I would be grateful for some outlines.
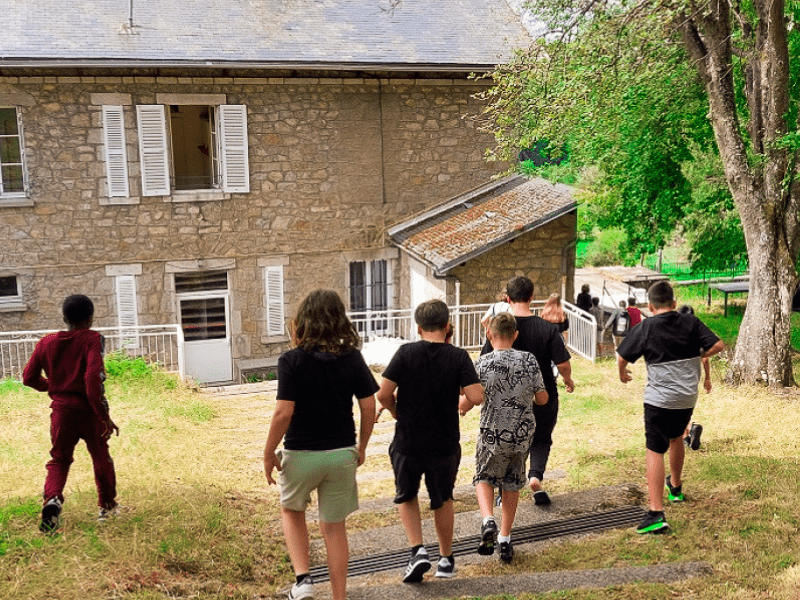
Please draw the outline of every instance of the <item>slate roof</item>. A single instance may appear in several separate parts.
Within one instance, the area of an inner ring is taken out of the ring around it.
[[[460,70],[487,69],[512,57],[512,48],[529,45],[531,37],[505,0],[72,0],[0,0],[1,29],[0,42],[0,66],[134,66],[230,65],[235,66],[318,68],[368,68],[433,70],[444,67]],[[130,25],[130,5],[133,9],[133,29]]]
[[[516,175],[482,186],[390,228],[388,232],[390,239],[402,249],[423,262],[433,267],[437,274],[443,275],[453,268],[533,230],[576,209],[577,204],[568,185],[553,184],[541,178],[531,179]]]

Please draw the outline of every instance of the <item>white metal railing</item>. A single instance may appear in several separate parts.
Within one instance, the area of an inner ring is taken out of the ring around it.
[[[414,319],[414,309],[393,309],[380,311],[348,312],[348,316],[357,328],[365,342],[378,338],[394,338],[405,341],[414,341],[418,339],[417,328]],[[491,304],[476,304],[450,308],[454,331],[453,344],[469,350],[481,349],[485,341],[484,329],[480,321]],[[566,344],[571,351],[594,362],[597,348],[597,323],[592,315],[564,301],[563,305],[570,324]],[[538,315],[544,305],[544,300],[531,303],[531,311]]]
[[[120,352],[132,357],[141,357],[150,363],[155,364],[167,371],[176,372],[183,378],[185,374],[184,363],[184,346],[183,333],[179,325],[151,326],[99,327],[94,329],[105,337],[105,353]],[[23,370],[33,352],[36,344],[43,336],[56,332],[52,330],[39,330],[41,331],[0,332],[0,378],[12,378],[21,379]]]

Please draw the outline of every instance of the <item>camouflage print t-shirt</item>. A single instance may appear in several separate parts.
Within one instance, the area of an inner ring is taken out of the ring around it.
[[[510,349],[508,350],[496,350],[479,358],[476,362],[476,368],[480,379],[485,388],[485,401],[481,409],[480,430],[477,447],[496,455],[508,455],[528,452],[535,428],[535,418],[533,413],[534,393],[546,390],[539,367],[533,354],[525,351]]]

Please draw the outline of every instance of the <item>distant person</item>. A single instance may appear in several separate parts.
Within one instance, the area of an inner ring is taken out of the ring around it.
[[[501,312],[506,312],[510,311],[510,304],[508,303],[505,291],[503,291],[499,293],[498,292],[497,301],[488,308],[481,320],[481,325],[486,329],[490,320],[495,316]]]
[[[326,546],[328,570],[334,600],[345,600],[349,552],[346,529],[346,517],[358,508],[356,469],[364,463],[367,444],[373,430],[377,384],[358,347],[360,343],[359,334],[347,317],[343,303],[335,291],[315,290],[302,301],[290,326],[294,348],[279,357],[277,400],[264,450],[264,467],[268,484],[276,484],[272,471],[280,471],[281,513],[284,536],[296,579],[289,593],[290,600],[314,597],[314,583],[310,574],[309,539],[305,512],[311,500],[311,491],[317,490],[320,529]],[[353,397],[359,401],[360,426],[357,440],[353,413]],[[284,442],[281,454],[275,451],[282,438]]]
[[[636,299],[633,297],[629,297],[627,310],[629,317],[629,327],[632,328],[641,323],[642,319],[642,314],[640,310],[636,305]]]
[[[581,287],[581,292],[577,295],[576,300],[576,306],[582,310],[586,312],[590,312],[592,305],[592,297],[590,293],[590,286],[587,284],[583,284]]]
[[[600,299],[597,297],[592,297],[592,305],[590,311],[589,311],[595,319],[597,326],[597,331],[604,331],[605,327],[604,318],[604,311],[600,304]]]
[[[644,412],[647,476],[650,510],[637,528],[638,534],[659,533],[669,528],[663,508],[663,489],[665,484],[670,502],[684,501],[682,474],[685,456],[683,436],[696,404],[701,373],[701,359],[713,356],[724,348],[723,342],[695,316],[676,312],[676,304],[672,287],[667,281],[654,283],[649,290],[649,309],[654,315],[629,332],[617,349],[619,377],[623,384],[633,380],[626,366],[644,356],[647,367],[647,383],[644,394]],[[670,474],[665,479],[664,455],[669,452]]]
[[[684,445],[692,450],[698,450],[701,442],[701,436],[703,432],[703,424],[692,422],[687,427],[684,436]],[[712,389],[712,385],[710,371],[710,362],[708,357],[701,357],[704,375],[704,382],[703,386],[707,393],[711,393]],[[695,315],[692,305],[685,304],[678,308],[678,312],[682,314]]]
[[[105,372],[103,359],[104,341],[100,333],[92,330],[94,310],[93,302],[86,295],[72,295],[63,300],[62,313],[67,330],[45,336],[37,344],[32,355],[23,372],[23,384],[36,390],[47,393],[51,399],[51,459],[46,465],[47,474],[44,486],[43,503],[39,528],[42,532],[51,533],[58,529],[64,498],[63,493],[77,443],[83,438],[92,460],[99,507],[98,521],[103,521],[113,515],[117,506],[116,497],[116,476],[114,463],[109,451],[108,441],[114,431],[119,436],[119,429],[111,418],[104,390]]]
[[[624,300],[619,301],[619,308],[612,313],[605,325],[606,329],[610,329],[615,347],[619,345],[628,333],[630,329],[630,318],[626,308],[626,304]]]
[[[555,364],[565,383],[565,388],[568,393],[573,392],[575,384],[571,376],[570,355],[566,348],[562,337],[555,326],[534,314],[529,310],[534,291],[534,284],[528,277],[518,276],[508,282],[506,291],[512,308],[511,313],[515,316],[518,335],[513,344],[513,348],[531,352],[537,360],[549,400],[544,406],[533,406],[537,426],[531,444],[528,484],[532,492],[535,504],[541,506],[551,504],[549,496],[543,488],[543,480],[553,441],[552,436],[557,420],[559,404],[558,388],[551,367],[551,362]],[[481,351],[482,355],[493,351],[488,339]]]
[[[411,555],[402,579],[406,583],[419,583],[432,565],[424,545],[418,496],[421,480],[424,475],[439,545],[439,558],[435,577],[451,578],[456,572],[452,546],[454,529],[453,492],[461,458],[459,422],[459,397],[463,392],[467,402],[477,406],[483,402],[483,389],[468,352],[448,343],[452,333],[448,307],[441,300],[430,300],[418,305],[414,314],[421,340],[400,346],[384,372],[377,398],[380,403],[397,420],[394,438],[388,450],[395,476],[395,499],[411,548]]]
[[[567,332],[569,328],[569,320],[562,306],[560,293],[552,293],[548,298],[541,312],[541,318],[555,325],[566,341],[567,337]]]
[[[491,320],[487,335],[494,351],[480,357],[475,365],[485,390],[485,401],[481,408],[480,429],[476,445],[476,472],[473,480],[482,516],[481,541],[477,550],[480,555],[492,555],[498,542],[500,559],[507,563],[512,562],[514,551],[510,536],[518,504],[519,493],[527,484],[525,465],[536,426],[533,406],[546,404],[548,397],[536,358],[529,352],[513,349],[512,345],[518,334],[514,317],[509,313],[500,313]],[[495,487],[502,489],[502,519],[499,533],[493,514],[493,495]],[[462,415],[466,414],[474,405],[463,398],[460,407]]]

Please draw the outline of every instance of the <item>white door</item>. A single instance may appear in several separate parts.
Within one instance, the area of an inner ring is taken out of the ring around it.
[[[227,382],[232,380],[233,375],[230,339],[230,331],[228,295],[208,293],[201,295],[181,295],[179,299],[181,323],[185,342],[185,366],[186,374],[201,383]]]

